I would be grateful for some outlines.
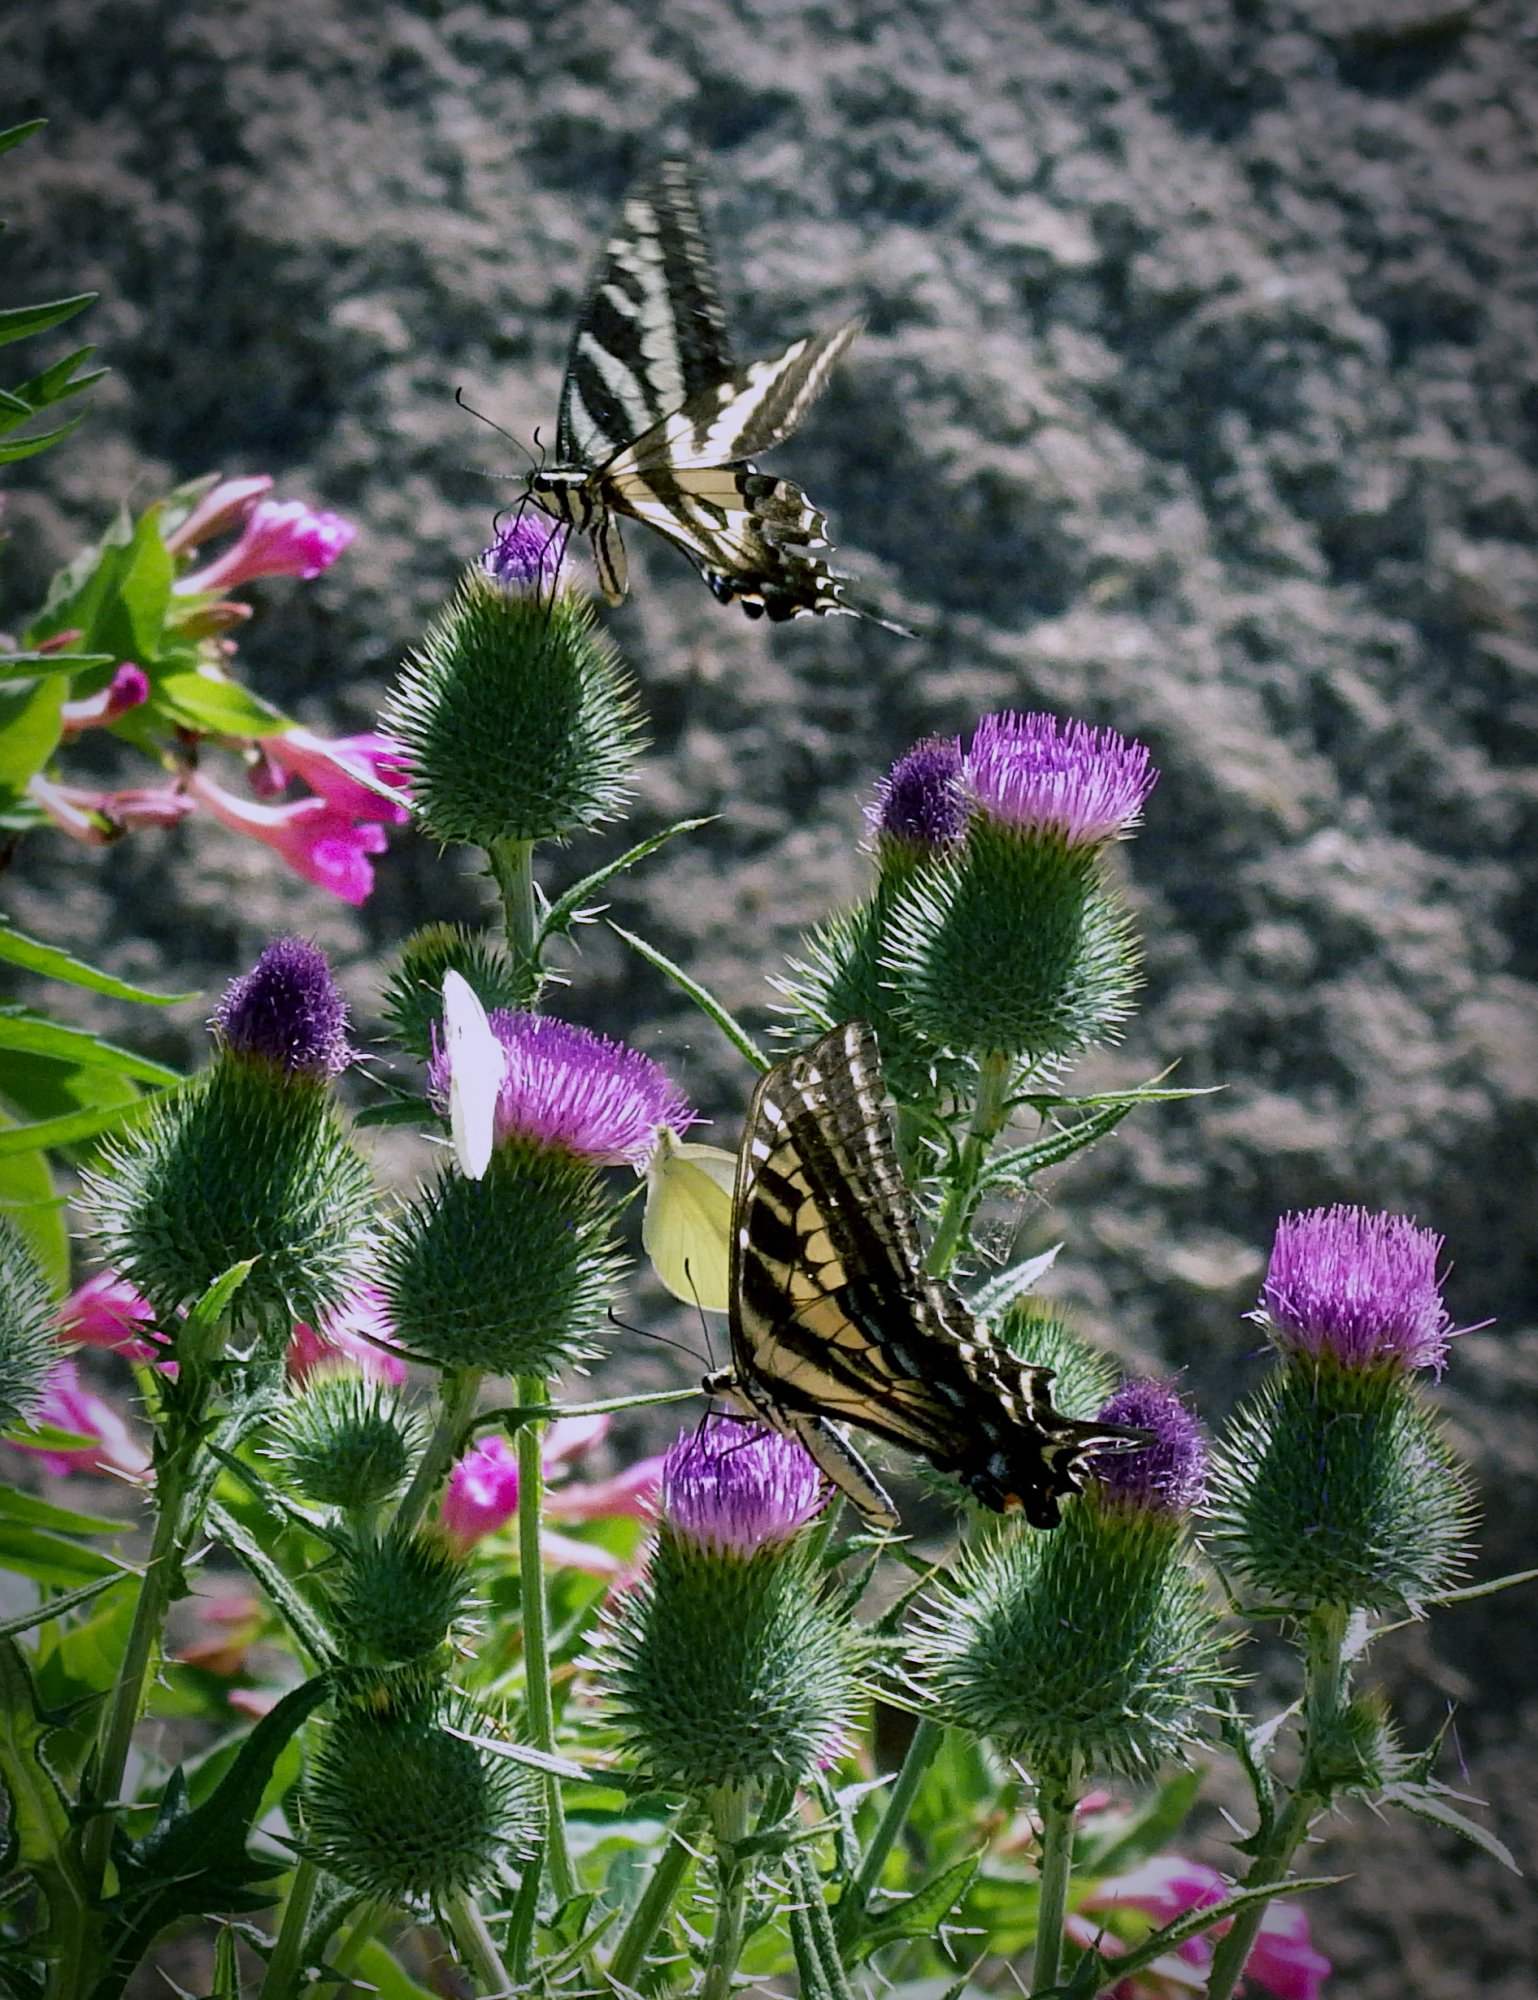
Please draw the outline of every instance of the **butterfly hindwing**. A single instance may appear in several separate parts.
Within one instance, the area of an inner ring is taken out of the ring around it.
[[[950,1286],[925,1274],[916,1213],[898,1164],[874,1038],[863,1023],[848,1023],[767,1073],[755,1094],[739,1155],[731,1275],[731,1333],[735,1384],[756,1413],[799,1435],[807,1418],[847,1422],[920,1453],[998,1511],[1017,1504],[1038,1527],[1056,1523],[1059,1499],[1080,1486],[1090,1450],[1127,1438],[1116,1427],[1074,1423],[1051,1403],[1051,1371],[1020,1361],[993,1339]],[[818,1459],[862,1508],[862,1494]]]

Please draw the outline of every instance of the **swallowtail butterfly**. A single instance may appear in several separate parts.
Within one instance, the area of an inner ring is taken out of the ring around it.
[[[833,1424],[847,1422],[922,1455],[997,1512],[1019,1507],[1037,1528],[1057,1525],[1060,1498],[1080,1489],[1091,1451],[1145,1441],[1146,1433],[1112,1425],[1071,1421],[1052,1407],[1052,1370],[1022,1362],[992,1337],[950,1285],[925,1274],[914,1204],[897,1162],[887,1094],[872,1030],[850,1021],[766,1073],[755,1090],[739,1152],[734,1198],[729,1310],[732,1368],[706,1378],[707,1393],[727,1394],[766,1423],[799,1438],[828,1477],[875,1527],[897,1525],[891,1501]]]
[[[619,518],[640,521],[685,553],[723,604],[738,600],[749,616],[781,621],[802,615],[840,613],[883,619],[845,594],[844,581],[825,565],[825,519],[794,483],[759,471],[752,458],[785,440],[800,423],[860,328],[859,321],[795,341],[776,356],[741,369],[732,360],[700,214],[693,170],[685,160],[670,160],[630,189],[595,273],[575,329],[560,397],[554,462],[529,476],[527,497],[548,516],[589,536],[603,594],[612,605],[625,597],[628,576]]]

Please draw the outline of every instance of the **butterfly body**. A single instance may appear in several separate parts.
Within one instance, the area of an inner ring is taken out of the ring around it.
[[[871,1029],[851,1021],[768,1072],[755,1093],[738,1157],[730,1290],[732,1370],[707,1382],[779,1429],[798,1435],[831,1478],[875,1525],[896,1521],[890,1501],[831,1424],[845,1421],[924,1456],[996,1512],[1019,1507],[1036,1527],[1055,1526],[1061,1497],[1080,1488],[1090,1453],[1140,1438],[1118,1426],[1073,1422],[1051,1405],[1052,1371],[1021,1361],[994,1339],[951,1286],[925,1272],[915,1207],[897,1162],[887,1097]]]
[[[620,603],[628,586],[620,519],[636,520],[661,536],[693,562],[717,599],[773,621],[838,612],[869,616],[821,558],[828,546],[823,516],[793,482],[760,472],[753,457],[788,438],[823,388],[834,364],[860,330],[858,321],[794,342],[770,359],[739,369],[732,358],[700,217],[693,171],[686,161],[673,160],[631,189],[598,266],[573,337],[560,399],[554,463],[530,475],[527,498],[552,518],[590,539],[605,600]]]

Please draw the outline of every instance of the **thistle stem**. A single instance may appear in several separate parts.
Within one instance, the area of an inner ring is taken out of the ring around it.
[[[526,1699],[529,1732],[534,1747],[552,1755],[556,1748],[549,1654],[548,1619],[541,1537],[543,1474],[541,1451],[542,1424],[531,1422],[521,1426],[517,1434],[518,1482],[518,1523]],[[546,1799],[546,1851],[551,1887],[561,1903],[574,1894],[577,1886],[568,1848],[559,1780],[552,1773],[544,1779]],[[548,1386],[543,1377],[519,1377],[518,1392],[520,1404],[542,1403],[548,1399]]]
[[[1280,1882],[1288,1873],[1295,1850],[1305,1837],[1315,1814],[1330,1802],[1331,1784],[1320,1768],[1322,1745],[1338,1715],[1347,1689],[1348,1668],[1342,1656],[1349,1612],[1345,1607],[1325,1606],[1310,1612],[1305,1641],[1306,1679],[1304,1707],[1306,1734],[1303,1763],[1292,1799],[1257,1852],[1242,1885],[1250,1889]],[[1230,2000],[1259,1932],[1269,1901],[1264,1899],[1246,1907],[1216,1946],[1209,1979],[1208,2000]]]
[[[955,1175],[947,1194],[925,1265],[933,1276],[947,1276],[965,1237],[980,1196],[979,1180],[995,1139],[1009,1121],[1009,1089],[1012,1072],[1012,1059],[1004,1052],[990,1051],[981,1056],[978,1089]]]
[[[534,843],[526,840],[509,840],[495,843],[488,851],[490,865],[503,905],[505,931],[523,1004],[532,1005],[536,997],[537,973],[534,950],[537,931],[537,913],[533,864]]]
[[[907,1818],[915,1796],[944,1738],[941,1726],[926,1718],[919,1720],[881,1818],[852,1883],[840,1900],[833,1917],[834,1935],[845,1958],[856,1941],[870,1900],[878,1887],[885,1862]]]
[[[719,1788],[711,1797],[710,1808],[715,1843],[718,1885],[716,1916],[700,2000],[729,2000],[733,1978],[742,1950],[746,1925],[748,1870],[737,1849],[748,1831],[749,1801],[746,1787]]]
[[[394,1533],[405,1534],[415,1528],[442,1483],[472,1417],[483,1371],[467,1368],[446,1370],[442,1378],[437,1424],[392,1522]]]
[[[1032,1992],[1040,1994],[1058,1986],[1072,1857],[1073,1822],[1076,1800],[1068,1787],[1055,1785],[1043,1789],[1039,1801],[1042,1831],[1037,1929],[1033,1966]]]
[[[485,1920],[473,1898],[466,1891],[459,1891],[451,1898],[445,1911],[458,1954],[468,1968],[484,1996],[507,1996],[513,1992],[512,1983],[498,1953]]]
[[[634,1986],[656,1935],[665,1920],[693,1856],[690,1840],[701,1816],[698,1807],[692,1803],[684,1807],[675,1818],[669,1842],[653,1870],[650,1881],[634,1909],[607,1968],[611,1982],[623,1986]]]
[[[260,1990],[260,2000],[294,2000],[304,1968],[302,1960],[304,1942],[320,1878],[320,1869],[313,1861],[302,1857],[297,1864],[285,1906],[280,1927]]]

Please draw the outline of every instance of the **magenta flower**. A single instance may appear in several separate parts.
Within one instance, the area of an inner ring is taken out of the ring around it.
[[[1069,847],[1094,847],[1129,831],[1158,778],[1146,747],[1110,729],[1096,729],[1075,721],[1062,726],[1056,717],[1045,713],[1018,714],[1007,712],[983,717],[962,760],[962,780],[977,806],[990,817],[1024,832],[1061,841]]]
[[[334,982],[324,952],[298,937],[276,939],[264,949],[254,968],[230,983],[211,1022],[218,1044],[232,1055],[274,1062],[292,1074],[326,1077],[338,1075],[353,1057],[346,1038],[347,1006]]]
[[[356,819],[405,825],[410,819],[409,811],[373,790],[368,780],[376,779],[400,791],[407,783],[407,767],[401,747],[375,731],[329,740],[301,727],[258,740],[267,768],[277,767],[277,790],[290,774],[299,777],[319,796]],[[271,796],[266,776],[252,783],[259,795]]]
[[[262,576],[285,575],[309,580],[324,572],[356,537],[356,526],[333,512],[315,510],[303,501],[277,502],[262,498],[252,510],[236,543],[205,567],[179,579],[172,588],[180,595],[230,590]]]
[[[1452,1326],[1443,1302],[1436,1270],[1444,1239],[1406,1218],[1343,1205],[1284,1216],[1279,1222],[1256,1316],[1284,1351],[1331,1358],[1347,1368],[1361,1369],[1387,1362],[1441,1371]]]
[[[495,1105],[494,1134],[497,1144],[517,1141],[570,1153],[593,1164],[644,1166],[654,1148],[658,1127],[665,1125],[681,1136],[695,1117],[685,1097],[656,1062],[621,1043],[553,1017],[499,1009],[485,1017],[507,1059]],[[440,1045],[429,1068],[430,1087],[441,1102],[448,1099],[451,1078],[448,1058]]]
[[[162,1353],[165,1343],[145,1337],[145,1330],[154,1326],[155,1310],[126,1279],[106,1269],[78,1286],[59,1307],[57,1318],[61,1338],[83,1345],[114,1350],[137,1362],[155,1361]]]
[[[180,785],[100,791],[57,782],[37,773],[27,781],[27,793],[59,830],[88,846],[109,846],[134,827],[172,827],[196,809],[194,801]]]
[[[454,1465],[445,1490],[439,1517],[442,1530],[461,1552],[508,1523],[517,1512],[519,1478],[515,1450],[499,1432],[488,1437],[464,1454]]]
[[[55,1476],[81,1471],[141,1479],[150,1469],[150,1458],[117,1410],[100,1396],[82,1386],[75,1362],[62,1359],[51,1372],[32,1421],[81,1438],[81,1445],[60,1449],[28,1444],[14,1438],[7,1441],[38,1458],[46,1471]]]
[[[1100,1407],[1098,1420],[1152,1432],[1150,1443],[1133,1449],[1098,1452],[1092,1461],[1093,1473],[1102,1490],[1128,1506],[1147,1512],[1183,1513],[1199,1503],[1205,1494],[1206,1450],[1199,1422],[1172,1388],[1153,1380],[1129,1381]]]
[[[496,1433],[464,1455],[451,1472],[440,1515],[440,1527],[461,1552],[508,1525],[517,1512],[519,1480],[515,1450],[506,1438]],[[646,1517],[652,1513],[661,1478],[661,1458],[646,1459],[611,1479],[597,1482],[574,1480],[552,1486],[546,1494],[544,1513],[548,1520],[580,1522],[623,1515]],[[547,1479],[592,1447],[608,1428],[607,1418],[556,1419],[545,1435],[540,1452]],[[619,1574],[622,1564],[608,1552],[566,1536],[544,1533],[542,1544],[546,1562],[603,1575]]]
[[[1268,1906],[1246,1964],[1246,1979],[1253,1979],[1279,2000],[1318,2000],[1323,1983],[1333,1969],[1330,1961],[1313,1946],[1306,1910],[1296,1901],[1279,1899]]]
[[[928,737],[921,740],[894,763],[888,775],[880,781],[866,816],[875,834],[914,849],[940,852],[956,845],[965,833],[968,803],[961,783],[962,761],[959,738]]]
[[[374,887],[374,871],[370,857],[384,852],[388,844],[382,824],[358,821],[320,797],[308,796],[286,804],[271,806],[253,805],[230,794],[200,771],[193,771],[184,780],[189,791],[223,824],[272,848],[294,871],[353,905],[362,905]]]
[[[396,1386],[405,1380],[406,1363],[394,1349],[394,1331],[379,1287],[365,1282],[316,1327],[303,1322],[295,1323],[286,1356],[287,1373],[292,1381],[300,1382],[317,1369],[349,1366]]]
[[[172,532],[163,537],[165,546],[172,554],[184,554],[202,543],[243,523],[255,505],[275,483],[269,475],[256,475],[217,482]]]
[[[87,729],[109,724],[122,714],[147,701],[151,691],[149,677],[138,664],[125,661],[117,667],[110,682],[93,696],[64,703],[61,712],[64,740],[69,740]]]
[[[662,1471],[661,1519],[677,1535],[713,1553],[748,1558],[764,1547],[786,1542],[822,1510],[829,1490],[820,1471],[800,1443],[764,1426],[730,1417],[708,1419],[694,1431],[683,1433],[665,1455]]]
[[[520,510],[506,526],[498,531],[496,541],[482,552],[481,565],[487,575],[512,593],[550,592],[557,584],[570,530],[527,510]]]

